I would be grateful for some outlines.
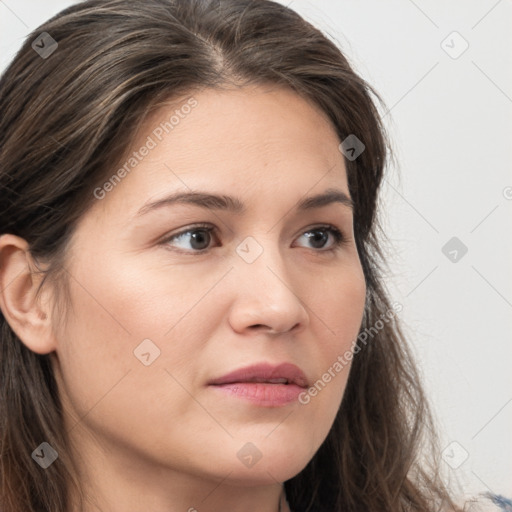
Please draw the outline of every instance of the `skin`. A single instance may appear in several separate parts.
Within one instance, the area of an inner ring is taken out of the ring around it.
[[[283,482],[299,473],[314,455],[329,432],[342,399],[350,367],[346,367],[306,405],[296,402],[278,407],[264,407],[220,393],[207,385],[208,381],[249,364],[292,362],[303,370],[311,384],[318,380],[357,337],[363,314],[366,286],[354,238],[352,209],[338,202],[300,212],[295,209],[299,200],[335,187],[349,195],[346,171],[336,132],[324,113],[292,91],[277,87],[257,86],[223,90],[204,90],[193,95],[199,104],[129,173],[81,218],[66,257],[70,296],[65,323],[56,317],[51,286],[36,300],[37,278],[28,272],[32,263],[23,240],[8,234],[0,238],[4,281],[12,277],[15,283],[2,293],[2,310],[24,343],[37,353],[51,353],[76,461],[90,498],[87,511],[140,512],[194,511],[277,512]],[[177,203],[136,215],[144,205],[173,193],[192,190],[236,196],[247,208],[244,214]],[[164,241],[195,223],[206,223],[216,229],[203,252],[195,255],[192,235]],[[155,110],[140,127],[132,148],[139,149],[154,129],[176,109],[176,104]],[[326,230],[325,248],[317,248],[305,234],[328,223],[342,231],[345,242],[336,249],[334,237]],[[264,251],[253,263],[247,263],[236,251],[237,246],[250,235]],[[143,339],[151,339],[161,354],[147,367],[133,353]],[[247,468],[236,454],[248,442],[255,444],[262,456],[256,465]]]

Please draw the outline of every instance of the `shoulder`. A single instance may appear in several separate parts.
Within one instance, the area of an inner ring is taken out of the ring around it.
[[[484,493],[479,495],[479,497],[466,502],[464,506],[464,512],[512,512],[512,499],[503,496],[498,494],[490,493]]]
[[[497,506],[497,510],[507,512],[512,512],[512,500],[496,494],[488,494],[487,496],[489,500]]]

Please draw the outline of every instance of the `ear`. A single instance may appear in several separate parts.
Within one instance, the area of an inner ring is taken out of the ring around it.
[[[56,350],[56,341],[52,328],[50,302],[45,300],[46,294],[37,295],[38,288],[43,278],[43,274],[38,271],[36,263],[30,253],[28,243],[20,237],[10,234],[5,234],[0,237],[0,308],[6,320],[21,341],[31,350],[39,354],[46,354]]]

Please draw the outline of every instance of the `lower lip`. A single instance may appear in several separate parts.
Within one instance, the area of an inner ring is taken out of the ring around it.
[[[246,382],[234,383],[210,386],[231,396],[249,401],[261,406],[276,407],[286,405],[297,400],[300,393],[304,392],[305,388],[299,386],[294,384],[277,384]]]

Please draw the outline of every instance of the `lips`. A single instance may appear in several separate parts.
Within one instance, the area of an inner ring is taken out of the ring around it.
[[[262,383],[278,385],[294,385],[303,388],[308,387],[308,381],[303,371],[295,365],[290,363],[284,363],[275,365],[264,363],[238,369],[212,381],[208,384],[220,386],[228,384],[243,383]]]

